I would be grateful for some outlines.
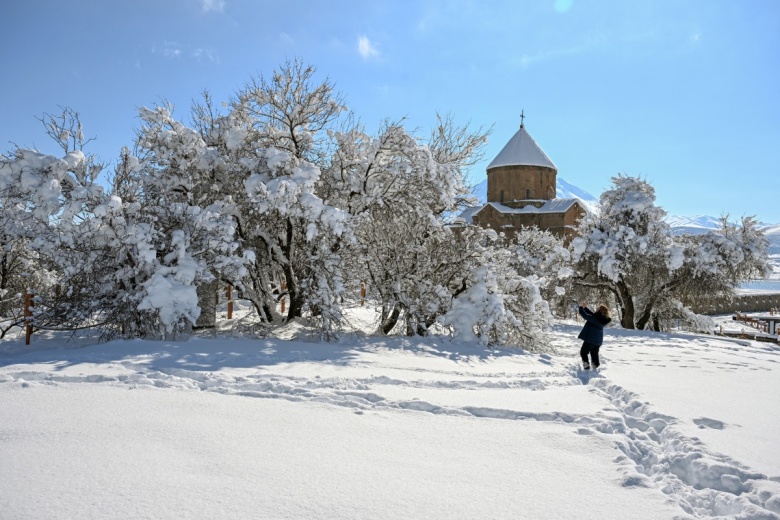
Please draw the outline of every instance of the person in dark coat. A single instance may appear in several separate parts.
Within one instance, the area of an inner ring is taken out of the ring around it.
[[[600,305],[595,313],[588,308],[584,302],[580,302],[578,309],[579,313],[585,321],[585,325],[577,338],[584,340],[580,352],[584,370],[590,370],[591,366],[595,370],[599,365],[599,349],[603,342],[603,329],[611,320],[609,313],[609,309],[604,305]],[[588,358],[590,354],[590,363]]]

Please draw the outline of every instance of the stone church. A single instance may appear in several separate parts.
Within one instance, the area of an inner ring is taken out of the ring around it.
[[[524,227],[536,227],[550,231],[568,242],[574,235],[573,227],[586,211],[577,198],[556,199],[557,167],[531,137],[521,121],[520,128],[487,167],[487,203],[463,211],[459,216],[463,224],[472,224],[493,229],[511,236]]]

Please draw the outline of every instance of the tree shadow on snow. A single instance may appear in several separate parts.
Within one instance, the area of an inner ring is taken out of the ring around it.
[[[551,356],[534,354],[519,348],[490,349],[483,346],[453,341],[445,337],[406,337],[346,336],[331,342],[321,341],[311,342],[270,338],[264,339],[211,336],[213,337],[192,337],[178,341],[116,340],[99,344],[79,345],[52,338],[35,338],[30,348],[14,341],[0,344],[0,367],[28,364],[50,364],[57,371],[81,364],[117,364],[166,372],[175,369],[194,371],[214,371],[224,368],[256,368],[295,363],[324,363],[337,366],[349,364],[375,353],[392,351],[412,353],[422,357],[442,358],[456,363],[475,364],[506,357],[529,356],[544,364],[552,364]]]

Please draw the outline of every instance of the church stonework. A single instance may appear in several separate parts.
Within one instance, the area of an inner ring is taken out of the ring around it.
[[[511,237],[523,227],[536,227],[547,230],[569,242],[574,235],[574,227],[586,211],[577,199],[556,199],[557,168],[527,132],[522,122],[520,128],[491,163],[487,167],[488,188],[486,205],[467,209],[460,216],[465,223],[493,229]]]
[[[501,166],[488,170],[488,183],[487,200],[491,202],[498,202],[512,207],[515,200],[534,199],[554,200],[556,193],[556,184],[557,170],[542,166],[524,165],[522,166]]]

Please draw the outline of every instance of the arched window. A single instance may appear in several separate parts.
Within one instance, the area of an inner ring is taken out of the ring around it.
[[[526,189],[526,194],[525,198],[528,199],[532,198],[531,197],[531,191],[530,189]]]

